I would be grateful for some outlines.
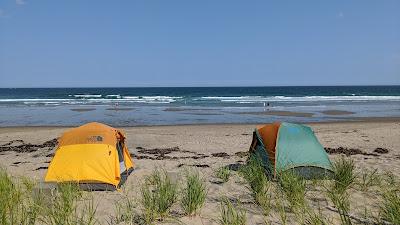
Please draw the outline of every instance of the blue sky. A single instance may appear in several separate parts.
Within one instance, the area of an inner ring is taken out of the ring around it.
[[[400,1],[381,0],[337,1],[238,1],[234,0],[186,1],[130,1],[39,0],[0,0],[0,87],[68,87],[111,86],[190,86],[307,85],[371,85],[400,84]]]

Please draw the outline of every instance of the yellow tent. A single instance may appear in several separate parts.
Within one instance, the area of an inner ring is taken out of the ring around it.
[[[77,182],[84,188],[95,190],[114,190],[124,183],[127,177],[132,171],[134,166],[127,147],[125,143],[125,135],[122,131],[100,123],[93,122],[67,131],[63,134],[59,140],[59,144],[52,160],[49,166],[45,179],[46,182]]]

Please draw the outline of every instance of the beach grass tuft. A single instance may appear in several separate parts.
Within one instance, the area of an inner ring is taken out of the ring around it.
[[[265,169],[260,159],[255,155],[251,155],[246,165],[242,167],[239,172],[249,184],[249,188],[255,201],[262,209],[265,216],[269,215],[271,208],[271,194],[269,190],[271,186],[269,181],[265,173]]]
[[[340,217],[341,223],[341,224],[345,225],[349,225],[353,223],[351,223],[351,219],[349,215],[350,207],[350,202],[349,198],[350,198],[349,194],[346,192],[340,192],[339,193],[337,189],[331,189],[326,191],[329,198],[335,206],[337,209]]]
[[[328,225],[328,224],[325,220],[324,216],[323,216],[320,208],[319,207],[318,212],[315,212],[310,209],[307,213],[304,223],[304,224],[309,225]]]
[[[380,208],[380,213],[383,220],[393,224],[400,224],[400,195],[398,190],[394,189],[390,190],[386,190],[382,195],[383,202]]]
[[[154,170],[150,180],[153,182],[149,183],[145,183],[141,188],[141,194],[142,196],[141,203],[143,211],[143,216],[146,224],[151,224],[158,216],[161,220],[167,217],[172,206],[176,202],[177,196],[177,189],[178,187],[176,183],[172,182],[166,171]]]
[[[207,193],[205,181],[204,180],[200,178],[200,176],[198,172],[189,172],[188,170],[186,177],[186,183],[182,193],[181,206],[184,211],[186,215],[192,215],[196,214],[199,209],[203,206],[206,198]]]
[[[360,188],[361,191],[368,191],[370,187],[379,186],[381,183],[381,178],[378,173],[376,168],[373,170],[364,170],[361,172],[359,177],[357,183]]]
[[[242,208],[243,207],[239,204],[236,208],[229,199],[225,197],[226,198],[223,198],[220,204],[220,216],[219,221],[218,221],[220,225],[245,225],[246,223],[246,211]]]
[[[347,159],[343,157],[341,157],[341,158],[335,161],[334,161],[333,165],[334,177],[334,186],[335,192],[339,193],[343,193],[349,188],[353,185],[356,179],[356,175],[354,170],[355,166],[354,162],[351,158]]]
[[[348,190],[355,182],[357,177],[355,173],[355,166],[354,162],[351,158],[347,159],[343,157],[333,162],[333,167],[334,177],[333,184],[329,187],[326,188],[327,195],[328,197],[337,209],[339,214],[340,218],[342,224],[347,225],[352,224],[351,219],[349,215],[350,209],[350,195],[348,194]]]
[[[136,213],[137,203],[136,201],[129,196],[126,189],[124,189],[123,198],[115,203],[115,216],[111,217],[111,220],[109,224],[119,224],[123,222],[126,224],[130,225],[137,224],[141,224],[141,220],[142,218]]]
[[[27,179],[24,179],[22,183],[14,181],[12,177],[8,174],[6,170],[0,168],[0,224],[8,225],[19,224],[26,225],[30,224],[34,224],[37,222],[39,214],[39,208],[33,203],[35,203],[31,197],[31,193],[34,183]]]
[[[95,218],[97,208],[96,207],[92,196],[89,196],[89,200],[82,200],[83,193],[78,184],[74,183],[59,183],[56,189],[52,190],[51,194],[50,199],[47,204],[51,204],[47,206],[43,204],[43,216],[41,219],[44,224],[53,225],[57,224],[62,225],[90,225],[97,224],[97,220]],[[82,202],[79,208],[78,206],[78,202]]]
[[[229,180],[231,173],[230,169],[228,167],[224,166],[219,168],[215,171],[215,176],[220,179],[225,183],[226,182]]]
[[[293,171],[289,170],[284,172],[283,172],[279,175],[278,179],[280,187],[285,195],[290,205],[291,210],[294,212],[305,208],[306,200],[305,202],[306,186],[306,181],[301,177],[296,174]]]

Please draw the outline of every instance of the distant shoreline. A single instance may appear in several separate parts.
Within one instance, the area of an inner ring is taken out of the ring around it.
[[[329,121],[305,122],[302,124],[310,124],[308,125],[317,124],[337,124],[360,123],[400,123],[400,117],[348,117],[346,118],[341,118],[337,120]],[[186,124],[176,124],[154,125],[144,125],[130,126],[132,125],[126,126],[115,126],[122,128],[145,127],[179,127],[202,126],[233,126],[252,125],[265,124],[263,123],[188,123]],[[26,129],[33,128],[71,128],[77,126],[71,125],[72,126],[56,125],[23,125],[19,126],[0,126],[0,129],[21,129],[28,128]],[[279,121],[286,122],[285,120],[281,120]],[[297,123],[303,123],[301,122],[294,122]],[[96,122],[101,122],[100,120]],[[116,125],[108,124],[114,126]]]

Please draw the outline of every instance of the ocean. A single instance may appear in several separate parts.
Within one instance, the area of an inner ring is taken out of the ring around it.
[[[166,87],[132,88],[0,88],[0,126],[73,126],[92,121],[97,121],[116,126],[159,125],[222,123],[263,123],[275,121],[310,122],[348,120],[352,118],[367,117],[400,117],[400,86],[300,86],[298,87]]]

